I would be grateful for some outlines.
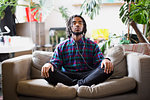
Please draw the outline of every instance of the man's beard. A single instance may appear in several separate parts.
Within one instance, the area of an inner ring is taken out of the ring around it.
[[[83,34],[83,31],[79,32],[74,32],[71,30],[72,33],[77,36]]]

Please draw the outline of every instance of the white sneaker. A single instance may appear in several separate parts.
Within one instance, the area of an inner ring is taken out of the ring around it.
[[[91,86],[91,87],[95,87],[95,84],[94,84],[92,85]]]
[[[78,90],[79,86],[78,84],[77,84],[73,86],[70,87],[77,89],[75,90]]]
[[[56,87],[65,87],[67,86],[62,83],[57,83]]]

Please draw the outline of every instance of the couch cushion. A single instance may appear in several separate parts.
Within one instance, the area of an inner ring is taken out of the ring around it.
[[[88,87],[90,86],[80,86],[78,90],[77,94],[79,97],[90,98],[97,98],[102,97],[109,96],[117,94],[121,94],[122,93],[127,92],[134,89],[136,86],[136,82],[133,78],[125,77],[124,78],[118,79],[113,79],[107,80],[107,81],[94,86]]]
[[[66,98],[74,98],[76,95],[76,91],[73,87],[69,87],[65,85],[60,86],[62,87],[59,86],[59,87],[51,85],[45,80],[43,79],[35,79],[31,80],[19,81],[18,85],[17,86],[17,92],[22,95],[33,96],[39,97],[50,98],[60,99],[61,97],[61,99]]]
[[[41,68],[44,64],[50,60],[53,54],[53,52],[39,51],[34,51],[32,55],[34,55],[32,57],[32,61],[31,74],[31,78],[41,78]]]
[[[113,64],[114,68],[114,72],[111,76],[111,77],[118,76],[123,76],[127,75],[127,69],[126,60],[123,48],[122,46],[114,46],[116,47],[112,47],[112,48],[108,50],[106,57],[110,58]]]

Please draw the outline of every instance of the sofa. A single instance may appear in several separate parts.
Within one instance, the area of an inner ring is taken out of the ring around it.
[[[105,57],[109,57],[113,63],[114,68],[114,72],[111,77],[104,82],[96,85],[88,86],[80,86],[77,91],[73,86],[67,86],[63,84],[61,84],[54,86],[50,84],[41,77],[41,72],[40,72],[42,65],[52,58],[53,52],[39,51],[35,51],[30,55],[23,55],[21,56],[8,59],[2,62],[2,83],[3,99],[6,100],[94,100],[148,100],[150,97],[149,92],[150,94],[150,56],[135,52],[128,52],[124,50],[123,46],[116,46],[110,49],[109,49]]]

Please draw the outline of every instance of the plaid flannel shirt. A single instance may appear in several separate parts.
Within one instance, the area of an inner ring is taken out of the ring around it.
[[[60,43],[56,48],[54,52],[54,54],[50,61],[50,63],[60,70],[63,68],[64,71],[75,72],[81,72],[90,70],[91,68],[93,69],[98,67],[101,62],[104,58],[104,57],[97,44],[90,40],[85,38],[84,37],[80,39],[77,43],[77,45],[75,41],[74,41],[72,37]]]

